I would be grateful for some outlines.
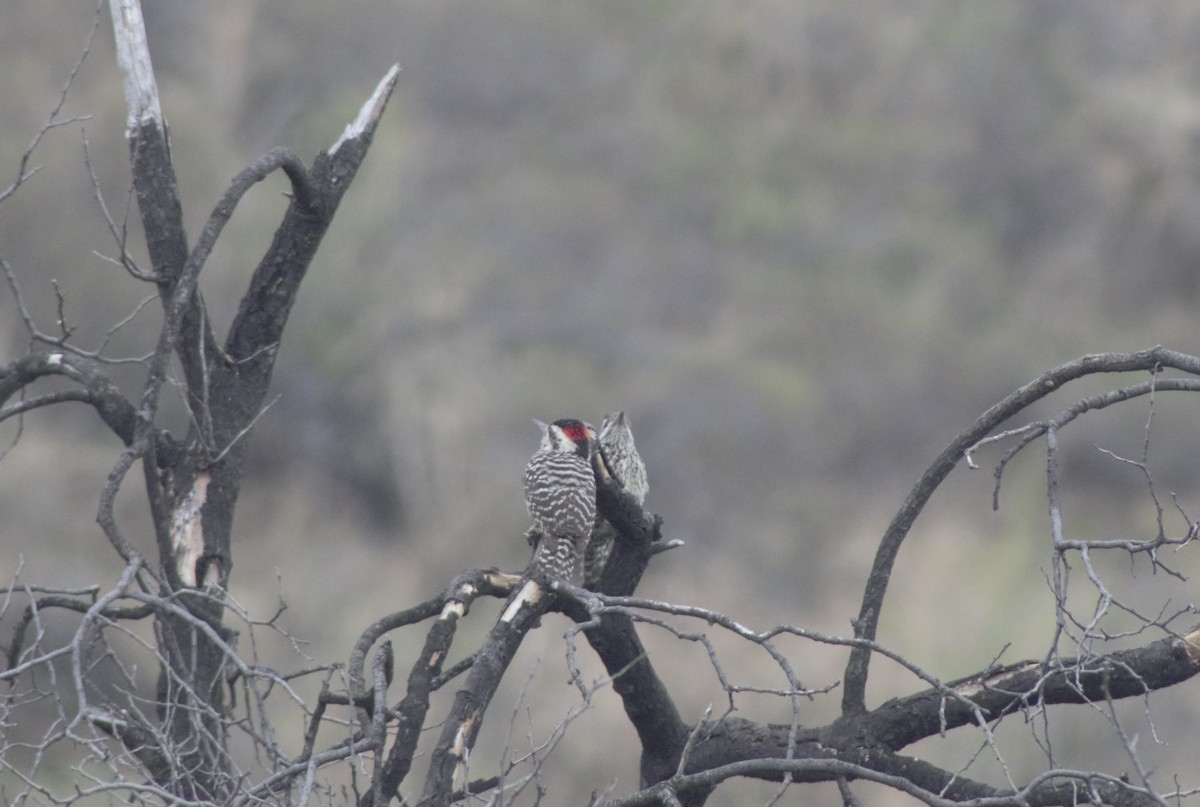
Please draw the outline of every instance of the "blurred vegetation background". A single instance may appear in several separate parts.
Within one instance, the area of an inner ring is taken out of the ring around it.
[[[688,543],[653,564],[642,594],[711,606],[759,627],[781,622],[847,635],[879,534],[925,466],[979,412],[1044,369],[1084,353],[1163,345],[1195,353],[1200,274],[1200,9],[1185,0],[1140,4],[1095,0],[1014,0],[1002,3],[611,0],[600,3],[262,0],[156,0],[144,9],[191,232],[196,233],[231,176],[270,147],[286,144],[307,159],[333,142],[391,62],[404,70],[374,147],[308,277],[276,371],[277,401],[254,432],[254,469],[238,508],[233,597],[264,615],[283,597],[287,628],[317,660],[342,659],[369,620],[431,596],[465,565],[518,569],[528,557],[520,472],[538,437],[530,420],[628,411],[652,480],[648,507],[665,515],[667,533]],[[903,551],[880,639],[945,679],[1003,661],[1043,655],[1053,627],[1041,452],[1013,463],[999,512],[991,512],[990,449],[981,471],[954,476]],[[31,311],[52,330],[57,280],[79,344],[94,345],[148,293],[103,257],[116,252],[93,194],[83,148],[114,217],[130,209],[123,103],[106,13],[64,110],[88,119],[50,131],[34,157],[40,173],[0,208],[0,251],[14,266]],[[26,418],[19,442],[0,463],[0,578],[75,586],[109,579],[119,565],[93,521],[97,496],[119,448],[88,411],[63,407]],[[0,8],[0,186],[15,178],[18,160],[54,104],[94,18],[77,2],[2,3]],[[1075,423],[1064,436],[1067,525],[1076,537],[1152,536],[1154,510],[1138,473],[1095,449],[1139,457],[1149,410],[1144,403]],[[636,785],[635,740],[613,696],[602,697],[568,736],[553,783],[577,799],[621,776],[620,792]],[[277,178],[245,199],[200,281],[210,312],[226,324],[286,201]],[[1156,483],[1197,514],[1194,403],[1161,399],[1151,450]],[[649,637],[691,720],[724,699],[702,653]],[[557,623],[530,640],[521,671],[538,667],[550,727],[570,706]],[[1112,582],[1128,596],[1190,603],[1188,585],[1124,561],[1111,564]],[[1079,714],[1058,738],[1063,760],[1120,759],[1120,748],[1094,742],[1099,713]],[[813,687],[837,680],[845,654],[796,644],[797,668]],[[145,354],[158,327],[153,304],[109,342],[113,357]],[[727,645],[726,663],[741,681],[779,686],[766,662]],[[873,702],[922,687],[909,676],[876,661]],[[22,354],[27,338],[6,288],[0,334],[8,359]],[[1157,716],[1167,727],[1198,719],[1193,687]],[[1013,731],[1010,760],[1018,780],[1038,765],[1025,733]],[[728,787],[712,804],[756,804],[770,788],[751,783]],[[122,510],[135,540],[151,544],[133,484]],[[748,698],[738,704],[749,717],[787,720],[786,705]],[[1146,739],[1140,749],[1165,765],[1182,751]],[[834,716],[836,694],[812,704],[812,725]],[[595,764],[596,736],[611,738],[612,767]],[[1042,412],[1109,386],[1092,383]],[[141,377],[136,363],[116,371],[129,384]],[[502,742],[502,715],[481,742]],[[968,741],[923,756],[971,752]]]

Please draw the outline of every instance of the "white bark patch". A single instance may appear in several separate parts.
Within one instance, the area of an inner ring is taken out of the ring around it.
[[[528,604],[532,606],[540,600],[543,595],[541,587],[533,580],[528,580],[518,595],[509,604],[500,618],[500,622],[509,623],[514,619],[524,605]]]
[[[203,553],[204,541],[201,513],[206,500],[207,490],[211,477],[206,471],[197,474],[193,487],[185,497],[175,511],[172,527],[172,544],[174,549],[176,565],[182,582],[188,587],[197,587],[196,566]]]
[[[400,68],[399,64],[394,64],[380,81],[371,97],[367,101],[360,110],[355,120],[347,125],[342,135],[328,150],[328,155],[334,156],[342,144],[361,135],[377,122],[392,91],[396,82]]]
[[[109,4],[112,20],[118,65],[123,81],[127,107],[127,134],[132,135],[140,126],[154,121],[165,134],[165,122],[162,115],[156,82],[150,58],[144,21],[139,0],[110,0]]]
[[[459,725],[450,753],[458,760],[455,766],[452,783],[465,783],[466,777],[466,767],[470,750],[467,744],[469,734],[477,715],[473,715]]]

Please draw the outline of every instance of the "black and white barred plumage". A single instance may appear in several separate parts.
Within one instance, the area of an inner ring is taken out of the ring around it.
[[[537,421],[542,430],[542,442],[525,469],[525,495],[534,528],[540,535],[532,563],[534,569],[563,580],[573,581],[577,559],[582,554],[592,530],[596,512],[596,496],[595,481],[590,460],[591,446],[587,426],[578,420],[562,419],[548,425]]]
[[[603,462],[609,474],[642,505],[649,490],[645,466],[636,448],[631,428],[625,413],[621,411],[606,416],[596,440],[599,455],[598,460]],[[616,529],[606,520],[597,515],[584,555],[584,587],[591,587],[598,583],[612,550]]]

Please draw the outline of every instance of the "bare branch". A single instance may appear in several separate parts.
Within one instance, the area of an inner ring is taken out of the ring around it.
[[[430,757],[430,766],[419,805],[444,805],[452,794],[454,778],[465,779],[462,775],[469,751],[473,747],[481,725],[483,714],[496,690],[503,675],[526,634],[553,605],[555,596],[544,580],[526,576],[509,597],[503,611],[476,656],[476,660],[462,688],[457,692],[449,714]]]
[[[1049,428],[1061,429],[1081,415],[1091,411],[1095,411],[1145,395],[1153,395],[1155,390],[1196,392],[1200,390],[1200,380],[1181,378],[1160,379],[1155,376],[1151,381],[1114,390],[1078,401],[1049,420],[1032,422],[1017,428],[1004,431],[981,439],[964,452],[965,461],[973,469],[978,468],[973,459],[976,451],[989,444],[1006,440],[1013,437],[1019,437],[1018,442],[1008,450],[994,468],[996,482],[993,492],[993,509],[998,509],[1002,474],[1008,463],[1028,445],[1045,434]]]
[[[264,180],[276,170],[282,168],[291,180],[296,199],[302,209],[313,212],[320,200],[308,177],[308,172],[301,159],[287,148],[276,148],[240,172],[231,182],[220,200],[214,208],[193,249],[184,270],[184,276],[195,276],[206,262],[224,227],[231,217],[242,197],[256,184]]]
[[[965,430],[956,436],[924,473],[892,520],[879,545],[854,627],[856,637],[874,640],[893,565],[904,539],[931,496],[969,449],[977,444],[1002,423],[1071,381],[1092,374],[1155,370],[1160,367],[1170,367],[1193,375],[1200,374],[1200,359],[1157,346],[1137,353],[1115,353],[1088,355],[1048,371],[1015,391],[985,412]],[[852,649],[845,673],[842,708],[848,714],[865,711],[865,692],[871,652],[865,646]]]
[[[51,394],[46,398],[41,397],[0,408],[0,421],[55,402],[53,396],[63,396],[62,400],[79,401],[91,405],[103,421],[126,446],[132,445],[137,436],[138,413],[133,404],[125,398],[114,383],[96,367],[67,353],[50,352],[46,353],[33,353],[0,368],[0,405],[41,378],[58,376],[65,377],[81,385],[81,390]],[[158,450],[157,458],[160,465],[169,465],[177,461],[181,448],[175,440],[164,432],[158,432],[156,445]]]
[[[125,447],[110,469],[96,517],[125,570],[109,585],[61,590],[14,584],[0,591],[0,618],[15,629],[6,647],[0,720],[7,727],[38,711],[47,715],[43,736],[30,744],[0,742],[0,763],[21,801],[94,797],[179,804],[339,803],[349,790],[362,806],[381,807],[399,797],[425,737],[430,748],[420,804],[433,807],[487,791],[491,804],[562,801],[546,791],[552,753],[610,681],[641,744],[640,781],[634,793],[615,799],[616,777],[603,777],[589,803],[701,806],[719,784],[736,775],[778,783],[766,804],[781,803],[798,784],[836,781],[845,807],[858,807],[850,780],[872,781],[935,807],[1034,807],[1088,802],[1161,807],[1200,791],[1155,792],[1155,768],[1136,742],[1149,713],[1150,693],[1191,680],[1200,670],[1200,634],[1194,605],[1130,596],[1099,558],[1115,550],[1181,580],[1187,561],[1172,551],[1191,544],[1199,525],[1156,482],[1150,458],[1158,390],[1200,392],[1200,358],[1162,349],[1086,356],[1048,371],[987,410],[946,446],[897,510],[879,545],[850,637],[824,634],[780,620],[764,629],[717,611],[634,596],[652,558],[683,542],[663,539],[663,523],[610,478],[597,480],[597,508],[618,534],[603,576],[590,592],[559,581],[487,570],[466,570],[434,598],[378,620],[360,634],[345,668],[305,656],[298,671],[259,661],[258,632],[300,644],[281,627],[284,603],[263,620],[251,616],[230,593],[234,519],[251,435],[267,410],[272,375],[299,289],[347,189],[361,166],[400,75],[389,68],[342,134],[310,163],[287,149],[275,149],[234,175],[189,248],[176,172],[138,2],[113,0],[110,8],[126,100],[133,189],[150,258],[143,268],[131,256],[127,210],[109,212],[84,134],[82,159],[117,252],[111,259],[137,280],[153,282],[164,314],[154,347],[141,358],[145,382],[134,398],[121,394],[102,364],[112,336],[146,308],[147,299],[111,328],[93,351],[74,344],[76,304],[52,280],[56,320],[39,331],[10,265],[0,261],[29,343],[29,356],[0,367],[0,422],[11,421],[19,437],[29,414],[59,403],[89,405]],[[925,504],[962,457],[972,467],[981,448],[1004,441],[993,497],[1012,456],[1044,437],[1055,630],[1043,658],[995,667],[951,683],[876,639],[880,616],[899,549]],[[1064,514],[1059,442],[1067,425],[1084,414],[1142,397],[1150,399],[1140,459],[1101,449],[1106,459],[1136,472],[1155,515],[1117,535],[1076,534]],[[489,708],[527,633],[552,609],[572,619],[561,649],[580,697],[545,739],[529,729],[527,746],[519,746],[518,716],[533,713],[536,688],[527,683],[516,702],[493,776],[470,779],[484,765],[468,758]],[[287,176],[289,199],[270,246],[254,267],[228,333],[217,335],[199,290],[200,274],[249,189],[278,169]],[[1094,710],[1124,750],[1132,778],[1065,767],[1051,743],[1051,713]],[[717,707],[688,723],[639,635],[644,626],[706,653],[701,672],[718,682]],[[1150,371],[1152,379],[1079,400],[1048,420],[1011,426],[1030,406],[1084,375]],[[117,498],[139,460],[159,558],[152,563],[137,527],[118,518]],[[921,682],[914,693],[867,709],[868,665],[875,654],[890,660]],[[32,154],[55,127],[95,32],[95,25],[51,115],[19,162],[16,181],[0,195],[1,203],[33,175]],[[476,647],[453,647],[477,597],[506,597],[500,617]],[[1023,719],[1046,760],[1032,780],[1008,763],[1008,729]],[[791,636],[806,650],[848,655],[844,680],[805,684],[808,656],[788,654]],[[946,769],[899,754],[916,742],[952,733],[966,759]],[[71,745],[81,755],[67,797],[52,791],[46,771],[54,744]],[[159,428],[164,384],[180,393],[188,412],[185,438]],[[840,716],[827,725],[805,725],[807,703],[843,686]],[[765,676],[742,680],[724,642],[769,660]],[[408,670],[398,694],[392,631],[417,627],[419,646],[397,642]],[[588,681],[578,637],[585,636],[608,672],[602,681]],[[452,682],[458,688],[443,723],[432,719],[434,692]],[[737,712],[750,701],[769,704],[771,722],[750,721]],[[338,762],[350,781],[339,795],[320,772]],[[305,701],[301,679],[322,672],[316,702]],[[996,760],[1000,786],[969,778]],[[1147,712],[1130,720],[1120,700],[1144,700]],[[145,670],[157,672],[157,690],[145,692]]]
[[[129,211],[127,206],[122,224],[119,228],[110,213],[101,190],[99,178],[92,165],[89,142],[85,131],[81,131],[84,161],[91,183],[93,196],[99,207],[111,234],[118,248],[119,260],[115,261],[133,277],[143,281],[155,282],[159,279],[154,274],[141,268],[127,250],[127,239],[128,235],[127,222]]]
[[[116,43],[118,64],[123,79],[128,114],[127,127],[130,136],[143,124],[152,122],[165,130],[165,125],[160,106],[157,86],[150,58],[145,27],[139,2],[135,0],[115,0],[109,3]]]
[[[355,120],[347,125],[342,135],[328,150],[330,156],[334,156],[345,143],[363,138],[370,138],[379,121],[398,79],[400,70],[399,64],[393,64],[380,81],[372,95],[361,108]]]
[[[6,188],[0,191],[0,203],[15,193],[21,185],[36,173],[38,168],[29,168],[30,160],[47,133],[56,128],[89,119],[85,117],[74,117],[60,121],[59,116],[79,73],[91,51],[92,43],[100,24],[103,3],[98,1],[92,25],[87,34],[79,56],[71,68],[55,104],[42,127],[37,133],[19,160],[16,179]]]

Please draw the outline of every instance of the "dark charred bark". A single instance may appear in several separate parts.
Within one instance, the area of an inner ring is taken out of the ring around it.
[[[539,624],[540,618],[552,608],[557,598],[548,580],[540,576],[525,576],[507,600],[504,610],[478,651],[464,685],[456,693],[451,708],[430,758],[429,769],[419,805],[423,807],[440,807],[449,803],[454,792],[455,773],[465,768],[467,756],[474,745],[486,711],[504,674],[528,631]]]
[[[660,781],[674,774],[689,733],[664,683],[655,670],[637,634],[632,619],[622,614],[602,614],[585,633],[590,644],[602,661],[629,719],[638,735],[642,747],[641,776],[643,786]],[[645,513],[636,500],[611,479],[597,474],[597,502],[599,513],[617,528],[613,551],[606,565],[598,588],[602,593],[620,596],[633,595],[661,539],[662,517]],[[566,602],[563,609],[578,622],[589,622],[592,618],[578,603]]]
[[[159,605],[151,609],[161,666],[154,709],[158,726],[95,718],[146,762],[153,782],[182,799],[222,801],[239,785],[227,745],[228,708],[224,694],[235,633],[224,624],[224,596],[233,566],[232,527],[252,427],[262,412],[288,316],[311,261],[364,157],[398,75],[394,67],[340,140],[317,157],[311,172],[290,151],[275,150],[237,175],[213,211],[190,251],[168,131],[160,110],[139,7],[131,0],[112,4],[113,25],[130,118],[128,133],[133,185],[163,315],[160,333],[138,401],[128,400],[100,369],[83,359],[61,339],[64,350],[31,354],[0,370],[0,405],[44,376],[66,376],[79,388],[34,399],[4,411],[6,417],[43,405],[69,400],[89,403],[127,448],[108,480],[98,519],[144,592],[156,587]],[[292,182],[292,198],[270,246],[252,276],[223,350],[214,338],[196,283],[223,227],[248,189],[276,170],[283,170]],[[128,470],[140,459],[154,527],[158,564],[147,563],[114,523],[111,505]],[[159,399],[173,359],[181,366],[192,425],[182,440],[156,426]],[[156,732],[166,740],[161,755],[150,760],[144,738]]]
[[[388,622],[388,630],[439,614],[438,618],[427,634],[424,646],[408,676],[406,694],[394,710],[397,726],[393,744],[370,791],[360,800],[363,807],[389,803],[410,771],[418,742],[430,704],[430,697],[437,686],[460,619],[465,616],[474,600],[479,596],[504,594],[516,579],[503,577],[493,572],[471,572],[460,576],[443,596],[431,602],[436,604],[436,608],[426,607],[421,610],[433,612],[421,617],[417,612],[404,612]],[[368,647],[381,633],[379,624],[366,632],[357,645]],[[350,679],[361,678],[361,664],[352,660]],[[384,749],[380,744],[375,753],[382,757]]]
[[[986,797],[1014,797],[1014,792],[972,781],[958,774],[894,753],[920,740],[978,722],[977,711],[988,723],[1028,707],[1096,702],[1134,697],[1188,680],[1200,673],[1200,632],[1200,627],[1182,638],[1171,637],[1142,647],[1088,659],[1064,659],[1049,668],[1036,661],[1018,663],[888,702],[867,713],[844,715],[828,726],[798,730],[795,753],[789,758],[787,751],[790,725],[762,724],[732,716],[701,727],[683,771],[693,777],[677,783],[681,801],[692,790],[705,794],[711,786],[702,774],[746,762],[737,774],[778,781],[788,772],[796,782],[834,781],[851,769],[823,764],[834,761],[900,780],[953,802]],[[1073,805],[1079,802],[1082,783],[1051,780],[1036,784],[1020,799],[1038,805]],[[1086,786],[1101,788],[1110,803],[1139,804],[1154,802],[1119,782],[1104,782],[1102,777]],[[664,775],[643,784],[669,780],[677,773],[674,765]]]

